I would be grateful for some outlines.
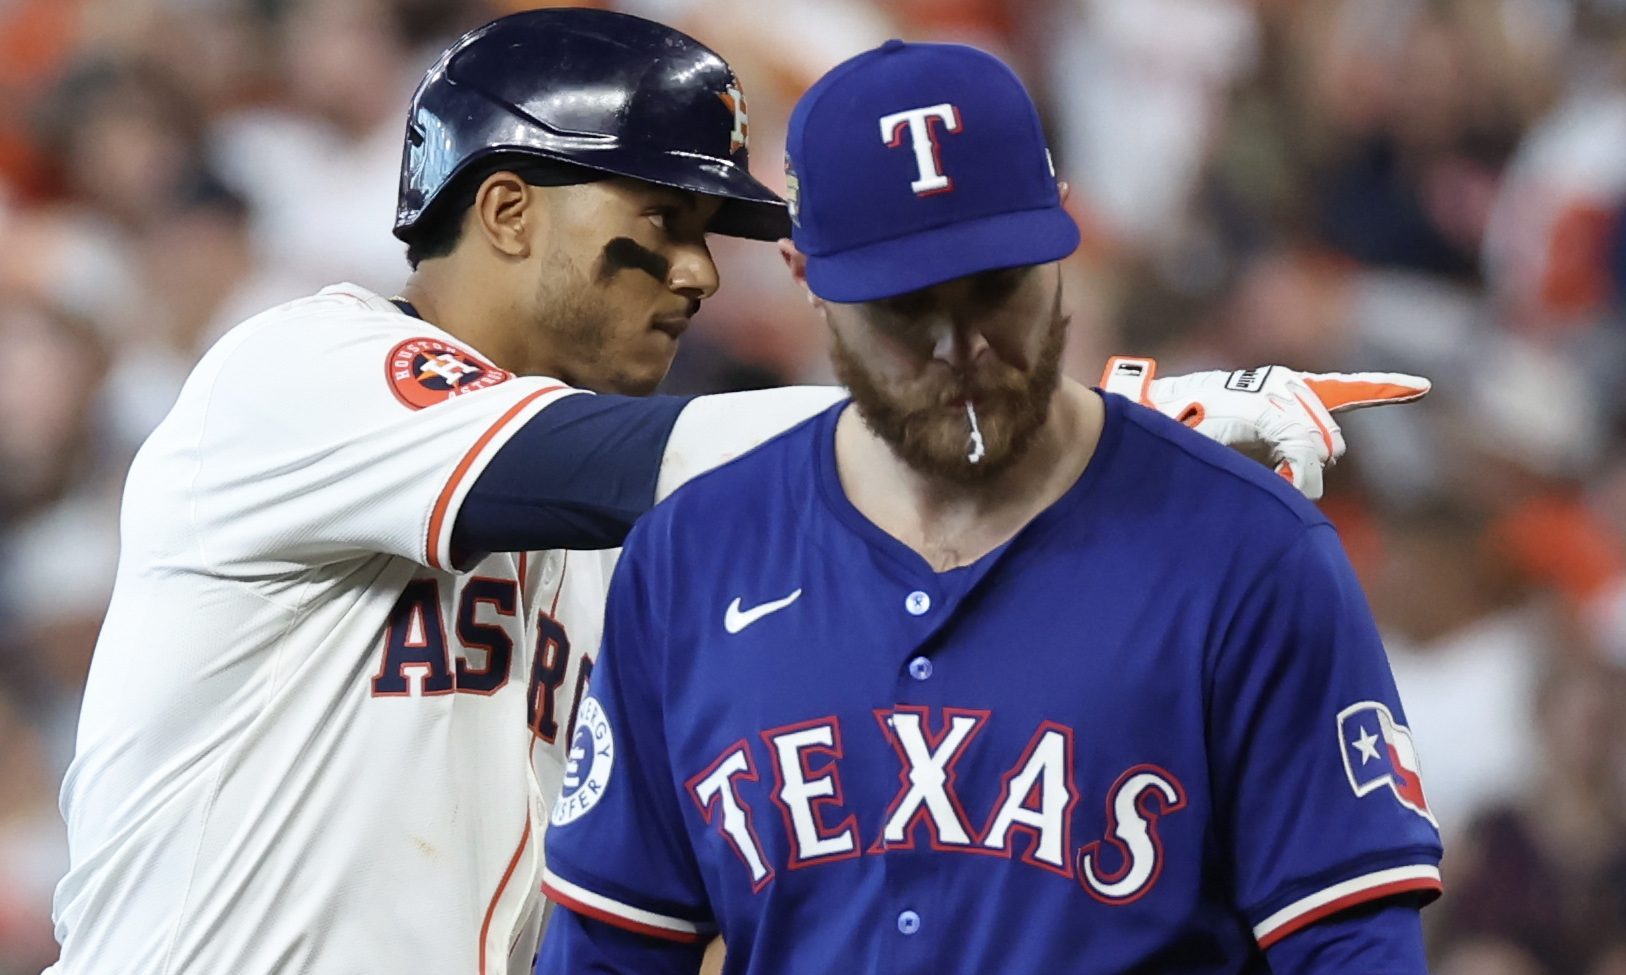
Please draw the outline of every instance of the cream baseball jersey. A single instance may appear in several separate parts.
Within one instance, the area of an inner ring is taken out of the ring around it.
[[[1110,395],[1100,446],[1077,484],[1008,542],[975,562],[943,573],[864,517],[845,496],[833,449],[838,406],[738,461],[691,482],[633,529],[610,591],[602,654],[576,730],[571,772],[551,816],[545,889],[573,912],[549,926],[537,971],[676,971],[686,944],[723,934],[729,973],[1267,973],[1266,951],[1305,927],[1359,904],[1434,896],[1441,848],[1401,706],[1370,615],[1331,526],[1280,478],[1155,413]],[[633,947],[589,934],[604,923],[648,936]],[[611,945],[628,956],[599,965]]]
[[[549,379],[511,376],[453,337],[378,296],[346,284],[271,310],[233,329],[199,363],[170,414],[134,459],[123,502],[121,567],[86,689],[75,757],[61,791],[72,857],[54,905],[63,975],[194,973],[514,972],[528,969],[540,924],[540,830],[564,769],[559,754],[596,651],[612,550],[458,556],[452,530],[472,484],[516,431],[558,403],[604,401]]]

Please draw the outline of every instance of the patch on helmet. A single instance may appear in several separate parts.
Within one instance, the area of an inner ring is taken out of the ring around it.
[[[390,352],[386,361],[386,377],[395,396],[410,409],[419,410],[445,401],[453,397],[491,387],[513,378],[511,374],[488,363],[471,353],[442,340],[430,338],[416,338],[399,343]]]
[[[724,91],[716,94],[733,116],[733,126],[730,136],[730,156],[748,147],[748,113],[746,99],[737,79],[731,77],[730,82]]]
[[[788,153],[785,162],[785,183],[786,187],[785,196],[789,215],[793,223],[799,223],[799,178],[794,169]]]
[[[550,822],[553,826],[563,826],[580,818],[592,809],[602,798],[614,765],[615,751],[612,730],[601,705],[591,695],[582,701],[568,752],[561,792],[551,813]]]
[[[1420,763],[1409,728],[1395,721],[1389,707],[1379,702],[1363,701],[1346,708],[1338,714],[1337,723],[1343,761],[1349,783],[1358,798],[1386,786],[1401,806],[1418,814],[1437,827],[1437,822],[1425,800],[1420,777]]]

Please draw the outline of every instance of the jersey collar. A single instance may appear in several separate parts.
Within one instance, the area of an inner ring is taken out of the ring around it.
[[[1105,396],[1107,414],[1096,450],[1078,479],[1063,495],[1029,521],[1012,538],[973,563],[938,573],[914,550],[873,523],[853,505],[841,485],[835,457],[835,430],[841,413],[852,404],[850,400],[842,400],[817,419],[815,433],[817,444],[814,452],[816,493],[839,522],[868,548],[916,579],[930,579],[938,584],[967,591],[1011,550],[1028,547],[1025,540],[1047,537],[1060,522],[1067,519],[1105,477],[1121,437],[1123,401]]]

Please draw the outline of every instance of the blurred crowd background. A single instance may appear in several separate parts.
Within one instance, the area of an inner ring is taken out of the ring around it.
[[[1594,0],[629,0],[614,6],[679,25],[726,56],[745,81],[756,175],[780,189],[783,131],[794,97],[829,66],[890,36],[968,41],[1003,55],[1040,101],[1086,242],[1070,263],[1071,373],[1092,381],[1110,352],[1157,355],[1165,372],[1283,362],[1308,370],[1407,370],[1432,377],[1436,390],[1424,403],[1349,417],[1350,456],[1330,476],[1325,509],[1337,523],[1381,622],[1448,848],[1445,898],[1426,914],[1435,970],[1443,975],[1624,975],[1626,952],[1626,1]],[[405,106],[419,75],[452,36],[522,4],[477,0],[0,0],[0,975],[34,974],[55,957],[49,900],[67,858],[56,788],[72,750],[79,695],[117,558],[117,506],[125,467],[200,353],[225,329],[255,311],[344,279],[391,294],[408,272],[391,227]],[[669,382],[675,392],[828,381],[824,337],[769,246],[716,240],[725,288],[701,313]],[[290,396],[314,396],[295,361],[285,364]]]

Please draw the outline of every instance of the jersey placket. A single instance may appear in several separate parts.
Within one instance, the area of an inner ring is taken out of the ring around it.
[[[918,779],[925,808],[907,814],[901,838],[884,828],[875,843],[888,849],[878,864],[884,875],[884,908],[874,922],[881,927],[882,970],[897,973],[932,973],[940,971],[955,942],[954,893],[945,887],[937,845],[974,841],[973,830],[952,798],[953,765],[976,732],[974,719],[945,706],[953,704],[953,669],[975,664],[953,650],[952,635],[960,606],[1007,552],[1003,547],[971,565],[940,573],[930,572],[922,561],[918,571],[897,572],[902,651],[894,657],[893,705],[890,715],[878,715],[906,777],[888,780],[899,792],[899,800],[888,812],[886,823],[905,815]],[[944,810],[946,796],[953,812]]]

